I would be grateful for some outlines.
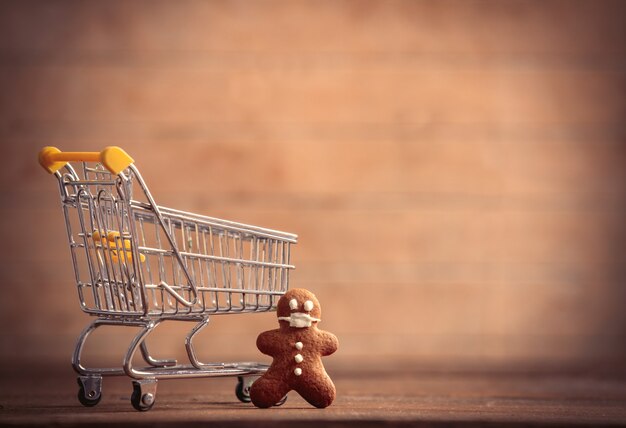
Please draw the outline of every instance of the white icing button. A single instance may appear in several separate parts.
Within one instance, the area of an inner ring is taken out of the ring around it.
[[[297,354],[297,356],[296,354],[294,358],[296,362],[297,363],[301,363],[303,360],[303,356],[301,354]]]
[[[298,350],[302,350],[303,349],[303,345],[302,342],[296,342],[295,344],[295,348]]]
[[[296,368],[294,369],[294,373],[296,376],[300,376],[302,373],[302,369],[300,368]]]
[[[298,308],[298,303],[296,299],[291,299],[289,302],[290,309],[294,310]]]
[[[308,312],[312,310],[314,306],[313,302],[309,300],[307,300],[304,304],[304,310]]]

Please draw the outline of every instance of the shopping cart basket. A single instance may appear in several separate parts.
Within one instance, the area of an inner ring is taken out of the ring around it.
[[[39,163],[58,179],[60,194],[80,305],[83,311],[96,317],[79,335],[71,363],[78,374],[79,400],[84,406],[94,406],[101,400],[102,376],[127,375],[133,379],[132,405],[138,410],[149,410],[155,402],[157,381],[163,379],[226,376],[238,376],[236,395],[243,402],[250,402],[248,391],[253,381],[267,370],[268,365],[246,362],[224,363],[203,363],[198,360],[193,344],[194,337],[208,324],[210,315],[274,311],[277,301],[288,289],[289,271],[295,267],[290,264],[290,246],[298,241],[296,235],[199,215],[159,206],[155,202],[131,157],[118,147],[107,147],[101,152],[63,152],[53,147],[44,147],[39,154]],[[80,360],[88,336],[100,326],[130,326],[140,328],[126,351],[121,367],[87,368]],[[180,364],[175,360],[154,359],[149,352],[145,339],[165,320],[192,321],[196,323],[186,337],[185,344],[190,364]],[[139,349],[147,367],[135,367],[132,360]]]

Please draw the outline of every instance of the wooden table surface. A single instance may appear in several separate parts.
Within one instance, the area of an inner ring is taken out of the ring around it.
[[[235,380],[231,378],[159,381],[156,405],[151,411],[143,413],[134,410],[129,401],[131,384],[128,378],[106,378],[103,385],[103,399],[95,408],[83,408],[76,399],[75,375],[68,366],[34,370],[4,365],[0,372],[0,426],[40,425],[84,426],[138,425],[145,426],[205,426],[211,422],[221,426],[294,426],[302,427],[337,426],[387,426],[391,425],[434,426],[568,426],[574,424],[593,426],[626,425],[626,376],[612,371],[597,372],[588,370],[539,372],[424,370],[396,365],[394,369],[367,369],[333,368],[329,369],[336,382],[338,397],[332,407],[322,410],[312,408],[292,391],[283,407],[263,410],[237,401],[234,395]]]

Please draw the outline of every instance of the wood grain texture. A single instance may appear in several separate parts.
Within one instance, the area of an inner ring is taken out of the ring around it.
[[[436,372],[417,370],[405,365],[403,370],[389,370],[384,367],[364,372],[348,368],[332,367],[328,369],[337,386],[338,397],[331,406],[323,410],[315,409],[292,391],[283,407],[262,410],[236,400],[234,392],[235,379],[229,378],[180,380],[159,382],[156,403],[151,411],[143,413],[133,410],[128,399],[132,389],[128,379],[105,378],[102,401],[94,408],[83,408],[76,399],[76,387],[70,367],[55,367],[38,377],[3,373],[0,382],[0,425],[5,426],[122,426],[211,426],[242,427],[256,426],[277,427],[299,426],[362,427],[400,426],[435,427],[463,427],[500,426],[504,427],[621,426],[626,420],[623,402],[626,397],[626,386],[622,375],[583,372],[523,373],[497,372]]]
[[[0,170],[0,232],[8,245],[1,245],[0,360],[35,359],[42,348],[51,360],[67,360],[74,338],[88,318],[79,313],[54,181],[36,166],[36,152],[46,144],[68,150],[96,150],[111,144],[123,146],[135,159],[159,204],[296,233],[301,238],[292,255],[297,268],[291,285],[308,287],[318,294],[325,309],[324,328],[337,333],[342,344],[337,360],[386,358],[454,364],[580,363],[625,360],[626,320],[624,313],[626,177],[626,96],[626,7],[619,1],[331,1],[262,1],[100,2],[90,0],[61,2],[0,2],[0,143],[9,161]],[[275,326],[271,315],[220,318],[199,349],[217,358],[257,358],[252,344],[258,332]],[[117,359],[129,338],[111,331],[93,351],[104,359]],[[180,355],[185,326],[170,326],[156,346],[165,354]]]

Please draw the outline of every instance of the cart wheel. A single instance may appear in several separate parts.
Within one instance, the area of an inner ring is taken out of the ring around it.
[[[156,400],[156,380],[150,381],[133,381],[133,392],[131,396],[131,403],[134,408],[139,411],[147,411],[152,408]]]
[[[246,378],[239,376],[235,391],[237,398],[242,402],[247,403],[251,402],[250,389],[257,377],[248,377]],[[275,406],[280,406],[284,404],[288,398],[286,394],[282,399],[275,404]]]
[[[239,376],[235,391],[237,397],[241,402],[246,403],[250,403],[251,401],[250,392],[250,388],[253,383],[257,378],[245,377]]]
[[[275,404],[275,406],[281,406],[287,401],[287,397],[289,396],[285,395],[280,401]]]
[[[77,380],[79,387],[77,397],[80,403],[84,406],[88,407],[92,407],[98,404],[102,398],[101,393],[101,377],[93,377],[79,376]]]

